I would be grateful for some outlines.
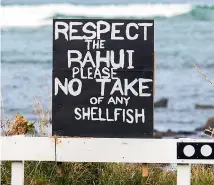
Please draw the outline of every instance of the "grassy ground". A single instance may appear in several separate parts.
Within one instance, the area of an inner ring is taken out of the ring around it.
[[[138,164],[126,164],[104,163],[62,163],[61,169],[63,170],[59,174],[59,168],[57,168],[57,164],[54,162],[25,162],[25,184],[28,185],[176,185],[176,171],[167,171],[162,168],[158,165],[149,165],[149,176],[142,178],[142,166]],[[192,167],[192,185],[214,185],[214,176],[211,168],[206,167],[202,165],[196,165]],[[10,135],[25,134],[33,129],[33,124],[21,115],[16,115],[13,120],[8,121],[5,126],[9,125],[9,129],[5,131],[4,136]],[[1,169],[1,185],[8,185],[12,183],[10,181],[11,177],[11,162],[2,162]],[[41,130],[37,134],[45,136],[46,118],[46,114],[42,108],[40,108],[42,113],[39,114],[41,118],[39,123]]]
[[[57,172],[57,166],[55,162],[25,162],[25,184],[28,185],[139,185],[143,184],[148,185],[176,185],[176,171],[168,171],[164,170],[156,165],[149,165],[149,176],[145,178],[142,178],[141,165],[137,164],[126,164],[104,163],[62,163],[62,174],[61,178]],[[214,176],[211,169],[201,165],[192,166],[192,185],[214,185]],[[2,167],[2,185],[9,185],[10,181],[11,173],[10,175],[11,163],[9,162],[3,162]]]

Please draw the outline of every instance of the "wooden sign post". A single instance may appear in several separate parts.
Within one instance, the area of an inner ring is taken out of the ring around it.
[[[82,20],[76,19],[55,19],[53,22],[53,93],[52,114],[53,120],[53,134],[61,136],[96,137],[111,138],[149,138],[153,137],[153,105],[154,51],[154,22],[150,20],[110,20],[86,19]]]

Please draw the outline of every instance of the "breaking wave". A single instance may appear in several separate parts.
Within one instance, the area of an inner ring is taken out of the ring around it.
[[[84,5],[62,4],[45,4],[41,5],[11,5],[1,6],[1,14],[2,20],[0,24],[2,28],[9,27],[37,27],[44,26],[52,24],[52,18],[81,18],[85,17],[90,18],[150,18],[155,18],[159,17],[164,18],[170,18],[179,16],[187,18],[192,18],[198,20],[214,21],[214,5],[203,5],[181,4],[140,4],[118,5]]]

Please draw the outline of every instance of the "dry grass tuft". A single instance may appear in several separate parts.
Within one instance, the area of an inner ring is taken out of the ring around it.
[[[214,83],[212,83],[209,79],[200,69],[196,64],[192,65],[194,66],[199,74],[213,87],[214,87]],[[206,129],[204,132],[205,134],[213,138],[214,138],[214,128],[208,128],[210,129]]]
[[[4,133],[5,136],[16,135],[24,135],[33,131],[34,131],[35,127],[34,128],[34,123],[29,122],[26,118],[23,118],[25,117],[19,114],[18,113],[15,117],[10,120],[8,120],[9,129],[6,131]]]
[[[195,67],[197,71],[208,83],[214,87],[214,85],[209,79],[203,72],[202,73],[200,69],[196,64],[192,65]]]
[[[46,135],[46,128],[49,123],[51,123],[51,113],[48,109],[47,111],[42,104],[42,101],[40,97],[38,96],[35,97],[36,102],[33,106],[33,111],[34,113],[37,117],[37,122],[41,135],[44,136]]]

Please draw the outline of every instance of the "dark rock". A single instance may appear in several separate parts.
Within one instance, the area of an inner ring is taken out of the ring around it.
[[[177,134],[182,135],[193,135],[197,133],[194,131],[178,131]]]
[[[163,98],[154,103],[154,107],[157,108],[167,108],[168,104],[168,99],[167,98]]]
[[[195,129],[195,131],[199,132],[204,130],[205,128],[205,126],[201,126],[203,127],[199,127]]]
[[[210,128],[208,127],[214,128],[214,117],[210,117],[207,122],[205,126],[205,128]]]
[[[170,130],[168,130],[165,132],[163,132],[155,130],[154,133],[154,137],[157,138],[170,137],[172,137],[176,135],[176,133]]]
[[[155,130],[154,130],[153,134],[154,132],[154,138],[160,138],[164,137],[164,132],[159,131]]]
[[[209,127],[214,128],[214,117],[210,117],[207,122],[206,124],[201,127],[198,128],[194,131],[204,131],[206,129],[211,128]]]
[[[164,133],[165,132],[159,132],[161,131],[154,130],[153,134],[154,132],[154,138],[162,138]]]
[[[196,104],[195,107],[195,109],[214,109],[214,106],[212,105],[204,105]]]
[[[169,137],[179,138],[179,136],[187,136],[196,134],[196,132],[192,131],[180,131],[176,132],[169,129],[170,130],[165,131],[167,132],[163,132],[155,130],[154,131],[154,138],[158,138]]]

